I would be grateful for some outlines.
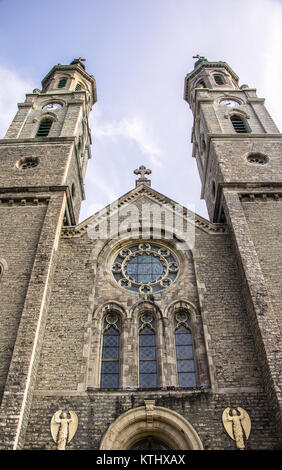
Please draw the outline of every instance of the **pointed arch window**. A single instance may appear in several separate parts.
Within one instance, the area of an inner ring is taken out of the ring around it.
[[[196,374],[193,343],[191,323],[188,313],[184,312],[179,312],[175,314],[174,319],[175,349],[176,348],[177,371],[178,375],[178,386],[183,387],[196,387]]]
[[[139,320],[139,386],[143,388],[152,388],[157,387],[157,368],[156,345],[155,320],[151,314],[142,314]]]
[[[104,319],[103,330],[102,359],[101,357],[101,367],[100,388],[119,388],[120,354],[120,320],[118,316],[113,313],[108,313]]]
[[[51,127],[53,121],[50,119],[44,119],[40,124],[36,134],[36,137],[44,137],[48,136],[48,135],[50,131]]]
[[[239,115],[232,115],[230,118],[231,121],[234,129],[237,133],[248,133],[248,130],[244,121]]]

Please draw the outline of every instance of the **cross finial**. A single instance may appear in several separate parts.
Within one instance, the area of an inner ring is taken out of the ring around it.
[[[143,164],[139,168],[134,170],[134,174],[139,175],[140,175],[140,177],[137,181],[136,179],[136,186],[140,184],[146,184],[150,186],[151,182],[150,180],[145,177],[145,175],[147,175],[151,174],[151,170],[146,168]]]
[[[81,67],[85,69],[85,65],[80,62],[85,61],[87,60],[81,57],[80,57],[78,58],[73,59],[73,62],[72,60],[71,65],[75,64],[79,64]]]
[[[199,54],[196,55],[192,57],[194,58],[201,59],[205,59],[205,57],[204,56],[200,56]]]

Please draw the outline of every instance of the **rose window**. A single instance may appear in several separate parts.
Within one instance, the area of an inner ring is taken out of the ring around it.
[[[112,266],[112,272],[115,279],[119,285],[132,292],[146,294],[159,292],[173,283],[176,279],[179,268],[176,258],[169,250],[157,244],[141,243],[122,249],[116,257]]]

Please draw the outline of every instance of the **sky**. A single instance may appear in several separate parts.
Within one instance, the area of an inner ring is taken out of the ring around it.
[[[239,85],[246,84],[257,89],[258,96],[266,99],[265,105],[281,132],[282,126],[281,100],[282,54],[282,0],[160,0],[0,0],[0,138],[4,137],[7,129],[17,110],[17,103],[25,101],[25,94],[41,86],[41,81],[53,66],[59,63],[68,64],[76,57],[86,57],[86,70],[96,78],[98,100],[89,116],[92,133],[92,158],[89,162],[85,182],[86,199],[82,205],[80,222],[135,187],[136,176],[132,172],[142,164],[153,171],[150,176],[152,188],[194,211],[203,217],[208,218],[205,202],[200,199],[201,185],[195,160],[192,156],[191,135],[193,116],[188,104],[183,100],[185,76],[193,70],[196,54],[204,55],[209,61],[226,61],[240,78]]]

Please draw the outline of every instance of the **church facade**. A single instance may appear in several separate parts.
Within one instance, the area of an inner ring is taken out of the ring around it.
[[[0,449],[65,450],[159,450],[272,450],[281,448],[281,310],[282,246],[281,135],[255,90],[239,84],[238,77],[226,62],[215,62],[199,57],[192,72],[185,77],[184,97],[194,114],[192,142],[202,184],[202,194],[209,212],[209,221],[193,213],[151,187],[150,171],[143,166],[136,170],[136,187],[83,222],[78,224],[81,203],[84,198],[84,179],[88,160],[91,156],[91,135],[87,118],[97,99],[95,78],[86,71],[80,58],[67,65],[55,65],[42,82],[42,86],[26,96],[0,145],[0,296],[1,300],[0,345]]]

